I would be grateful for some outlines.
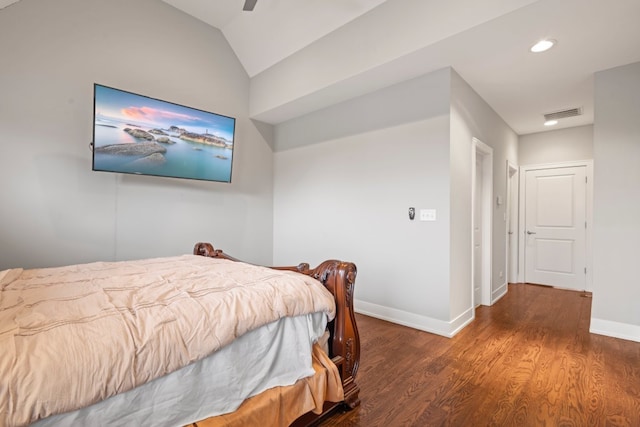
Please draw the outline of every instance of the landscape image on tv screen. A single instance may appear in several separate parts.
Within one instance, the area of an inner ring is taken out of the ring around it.
[[[100,85],[94,83],[94,115],[93,170],[227,182],[231,182],[235,124],[234,118],[200,110]]]

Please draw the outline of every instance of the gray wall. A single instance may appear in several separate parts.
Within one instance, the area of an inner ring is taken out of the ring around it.
[[[330,256],[356,262],[359,270],[355,293],[357,310],[425,329],[433,323],[439,327],[449,321],[449,230],[449,70],[441,70],[276,126],[276,148],[274,170],[274,262],[281,263],[292,261],[299,248],[306,255],[303,259],[315,264]],[[438,209],[438,221],[430,223],[408,220],[408,207]]]
[[[640,341],[640,287],[635,269],[639,261],[640,220],[640,62],[597,73],[595,77],[594,171],[594,281],[591,331],[633,340]]]
[[[530,165],[565,162],[571,161],[588,160],[593,159],[593,125],[588,125],[523,135],[519,137],[519,149],[518,153],[520,165]]]
[[[248,117],[249,79],[221,33],[159,1],[23,0],[0,11],[0,225],[0,268],[50,266],[97,260],[110,260],[189,253],[195,241],[207,240],[238,256],[257,262],[272,262],[272,151]],[[232,185],[194,181],[92,172],[89,143],[92,139],[93,86],[95,82],[237,118],[236,148]]]

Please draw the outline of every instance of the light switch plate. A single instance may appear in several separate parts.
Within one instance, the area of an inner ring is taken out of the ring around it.
[[[434,209],[421,209],[420,212],[420,221],[436,221],[436,210]]]

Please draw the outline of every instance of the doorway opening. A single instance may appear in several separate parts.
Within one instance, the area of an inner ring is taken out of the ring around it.
[[[492,270],[492,228],[493,172],[493,149],[489,146],[476,138],[473,138],[472,143],[472,264],[472,299],[474,307],[492,304]]]
[[[505,212],[507,223],[506,248],[506,260],[505,265],[507,270],[505,275],[507,283],[516,283],[518,274],[518,243],[519,239],[518,226],[518,168],[507,160],[507,197],[506,212]]]

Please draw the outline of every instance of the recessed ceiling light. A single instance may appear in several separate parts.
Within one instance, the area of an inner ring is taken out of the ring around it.
[[[534,45],[530,48],[530,51],[534,53],[538,53],[546,51],[553,47],[556,43],[556,40],[546,39],[540,41]]]
[[[557,124],[559,122],[556,120],[547,120],[546,122],[545,120],[544,126],[552,126]]]

